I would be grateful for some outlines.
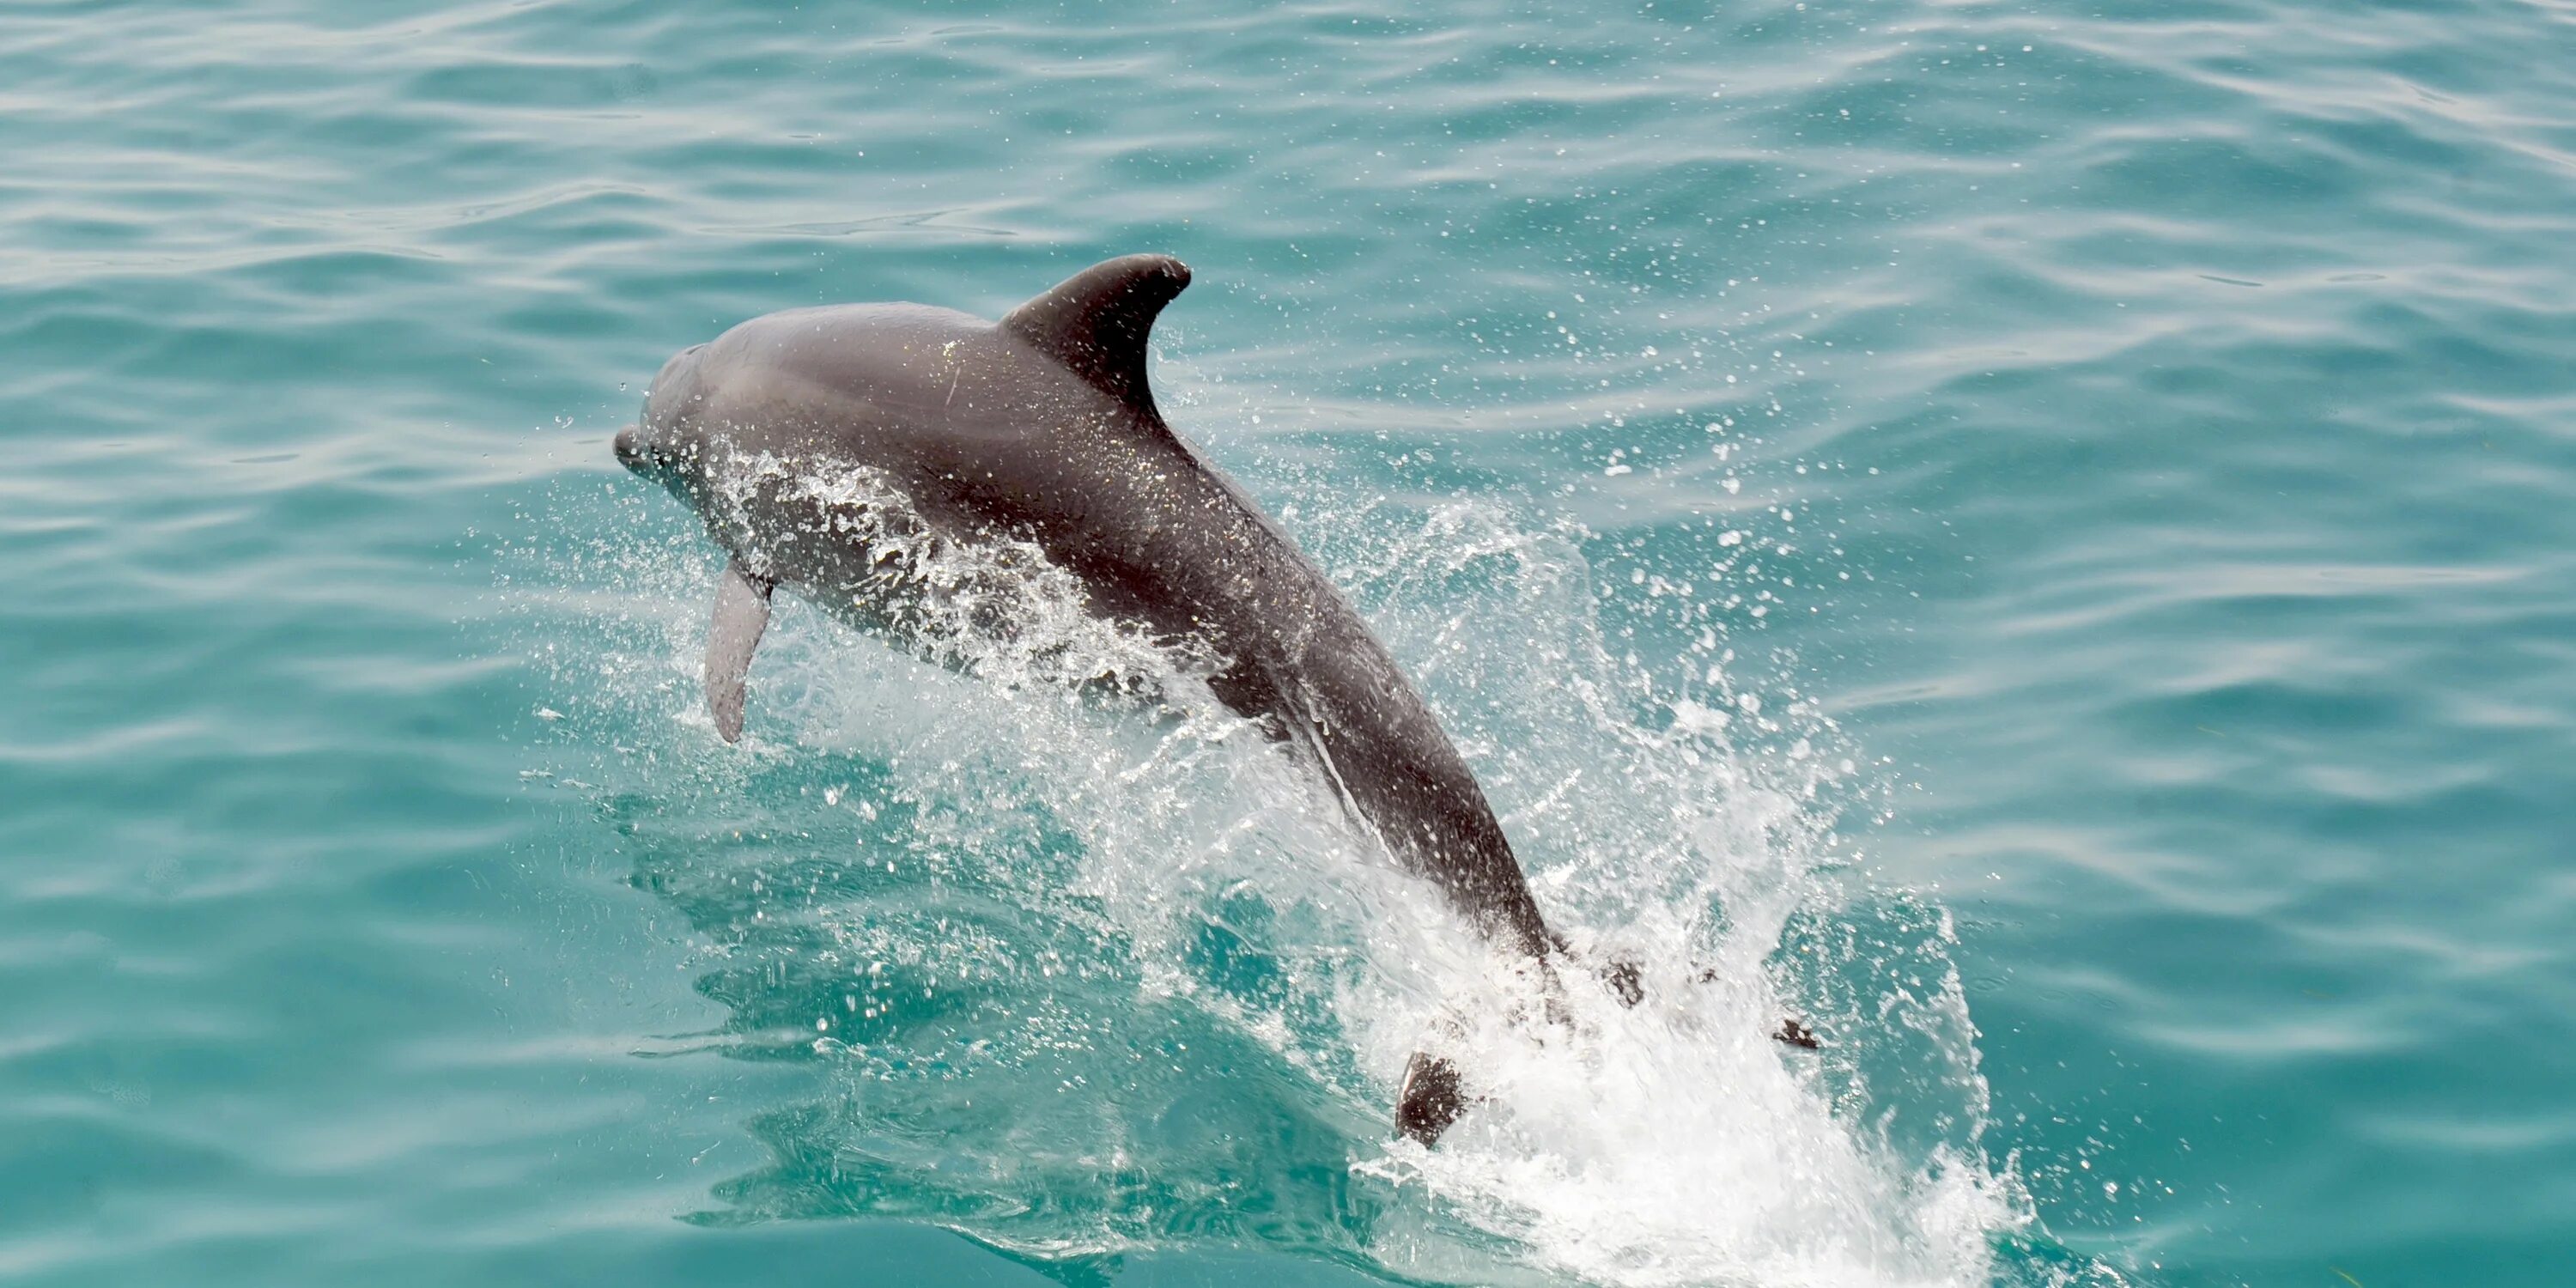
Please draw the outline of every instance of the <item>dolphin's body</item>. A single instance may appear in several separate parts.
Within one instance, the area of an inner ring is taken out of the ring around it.
[[[716,729],[730,742],[741,734],[746,670],[780,584],[861,625],[884,629],[905,617],[883,568],[885,527],[861,521],[811,479],[859,472],[903,498],[910,535],[948,542],[1030,542],[1078,581],[1090,611],[1223,659],[1209,686],[1221,702],[1307,753],[1404,868],[1430,880],[1489,942],[1546,967],[1563,944],[1545,925],[1510,846],[1474,776],[1385,648],[1323,574],[1226,479],[1163,421],[1146,384],[1146,344],[1153,319],[1190,281],[1187,268],[1167,256],[1115,258],[1078,274],[994,322],[908,303],[797,309],[754,319],[671,359],[652,384],[640,422],[616,437],[618,459],[690,501],[732,559],[717,594],[705,674]],[[1430,1143],[1465,1107],[1455,1070],[1444,1060],[1418,1054],[1408,1069],[1397,1117],[1402,1132]],[[1612,982],[1632,994],[1633,972]]]

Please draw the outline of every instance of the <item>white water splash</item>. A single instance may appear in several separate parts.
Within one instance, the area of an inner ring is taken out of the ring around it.
[[[1091,614],[1080,577],[1051,563],[1035,541],[1005,537],[959,540],[931,525],[882,471],[858,464],[789,461],[763,451],[725,473],[719,501],[730,525],[759,526],[740,517],[749,509],[774,508],[793,518],[797,541],[867,552],[844,602],[831,606],[923,659],[1008,688],[1057,685],[1124,691],[1151,691],[1163,676],[1209,674],[1215,659],[1185,645],[1155,642],[1143,630]]]
[[[1345,1126],[1349,1172],[1386,1199],[1357,1250],[1409,1278],[1480,1280],[1530,1273],[1607,1285],[1971,1286],[1992,1279],[1991,1241],[2027,1221],[2017,1186],[1981,1152],[1984,1094],[1962,994],[1938,928],[1855,933],[1869,895],[1840,881],[1836,807],[1854,774],[1836,729],[1784,686],[1739,683],[1720,639],[1677,689],[1604,646],[1586,562],[1562,533],[1530,534],[1478,507],[1456,507],[1347,561],[1376,622],[1409,661],[1482,774],[1551,920],[1591,959],[1640,963],[1648,1001],[1630,1011],[1574,970],[1551,1022],[1512,1018],[1548,1010],[1418,882],[1398,875],[1299,769],[1204,694],[1205,658],[1171,656],[1083,611],[1079,586],[1030,547],[931,539],[876,479],[807,479],[888,550],[886,575],[906,587],[910,659],[809,614],[784,613],[755,675],[754,728],[776,731],[760,756],[847,755],[886,766],[907,798],[948,802],[930,852],[1008,858],[992,820],[1033,812],[1073,838],[1078,865],[1062,888],[1029,894],[1029,915],[1095,922],[1086,932],[1123,946],[1140,1001],[1182,999],[1299,1072]],[[1044,995],[1067,966],[998,941],[909,942],[856,907],[830,930],[852,962],[908,955],[951,977],[980,971]],[[1384,1139],[1398,1071],[1424,1041],[1443,1042],[1483,1098],[1436,1150]],[[1240,930],[1276,963],[1285,987],[1262,998],[1235,994],[1183,966],[1193,938],[1250,900],[1265,925]],[[641,688],[693,738],[698,631],[679,559],[645,573],[664,590],[662,676]],[[959,1224],[977,1239],[1057,1257],[1154,1245],[1116,1220],[1088,1230],[995,1220]],[[1060,1142],[1066,1172],[1151,1157],[1132,1118],[1110,1112]],[[1145,712],[1083,700],[1062,683],[1115,672],[1156,693]],[[1873,958],[1902,950],[1936,973],[1910,991],[1878,987]],[[1767,1036],[1794,1013],[1828,1035],[1824,1053],[1795,1052]],[[1059,1047],[1101,1041],[1102,1028],[1038,1003]],[[821,1040],[824,1050],[884,1077],[881,1053]],[[1038,1167],[1044,1149],[1025,1159],[952,1159],[957,1169]],[[1016,1058],[989,1059],[987,1098]]]

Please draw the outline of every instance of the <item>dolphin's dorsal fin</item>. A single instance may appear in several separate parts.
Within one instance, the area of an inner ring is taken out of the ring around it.
[[[1109,260],[1086,269],[1015,309],[999,322],[1000,329],[1056,358],[1087,381],[1140,414],[1156,415],[1146,376],[1146,350],[1150,329],[1158,313],[1190,282],[1190,270],[1177,259],[1164,255],[1139,254]]]

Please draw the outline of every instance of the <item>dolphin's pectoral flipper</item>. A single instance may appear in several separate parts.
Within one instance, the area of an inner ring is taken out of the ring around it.
[[[1018,307],[1000,321],[999,329],[1052,356],[1104,392],[1159,424],[1147,383],[1146,354],[1151,326],[1161,311],[1190,281],[1189,269],[1178,260],[1164,255],[1129,255],[1095,265]]]
[[[704,680],[710,712],[720,736],[727,742],[739,741],[745,717],[747,670],[770,615],[772,582],[749,573],[738,559],[730,563],[719,581],[704,666]]]
[[[1468,1103],[1456,1066],[1447,1059],[1419,1050],[1410,1057],[1400,1086],[1396,1114],[1397,1134],[1431,1147],[1466,1110]]]

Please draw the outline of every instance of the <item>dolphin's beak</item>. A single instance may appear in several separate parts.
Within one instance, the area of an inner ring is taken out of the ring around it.
[[[639,472],[649,469],[650,461],[643,453],[637,440],[638,425],[630,424],[620,430],[614,437],[613,450],[617,460],[628,469]]]

